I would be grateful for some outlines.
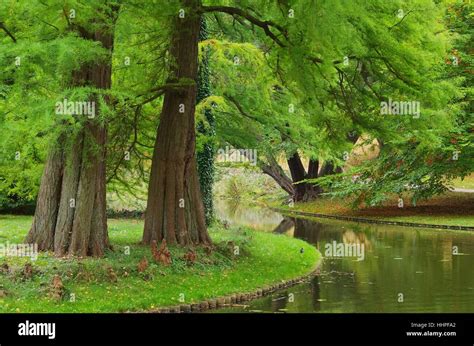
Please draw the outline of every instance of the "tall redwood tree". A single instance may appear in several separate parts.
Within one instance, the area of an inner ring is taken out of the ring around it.
[[[26,239],[27,243],[37,243],[39,249],[52,251],[59,256],[69,255],[86,256],[102,256],[109,245],[106,218],[106,198],[105,161],[106,127],[100,123],[96,114],[94,119],[87,119],[77,134],[71,138],[65,133],[61,134],[50,152],[45,165],[38,194],[34,220]],[[71,29],[77,31],[82,38],[98,42],[110,53],[107,61],[85,63],[72,74],[71,88],[88,86],[100,89],[109,89],[111,85],[111,55],[113,47],[113,33],[106,25],[91,32],[78,25],[70,24]],[[96,113],[100,112],[98,98],[94,95],[89,101],[96,102]]]
[[[207,244],[211,242],[206,228],[204,207],[201,194],[197,171],[195,152],[195,110],[197,90],[198,56],[198,48],[200,25],[200,0],[183,0],[181,15],[176,14],[171,40],[170,55],[173,60],[168,82],[182,84],[180,88],[166,89],[164,96],[164,101],[154,149],[148,193],[148,197],[143,238],[143,243],[150,244],[153,240],[160,241],[164,238],[170,244]]]

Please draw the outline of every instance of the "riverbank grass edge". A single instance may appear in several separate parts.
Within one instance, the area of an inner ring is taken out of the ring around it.
[[[112,219],[108,222],[110,239],[113,249],[103,258],[56,258],[50,253],[39,253],[37,258],[16,256],[0,258],[0,312],[123,312],[146,311],[183,304],[190,304],[235,293],[249,293],[269,285],[307,275],[314,271],[321,258],[320,253],[311,245],[301,240],[287,236],[255,231],[246,227],[226,228],[222,225],[214,225],[209,229],[214,245],[212,249],[199,247],[193,249],[168,246],[172,263],[165,265],[154,260],[150,247],[139,245],[143,228],[143,220]],[[0,239],[2,243],[12,245],[22,243],[33,218],[29,216],[0,215]]]
[[[280,200],[266,200],[262,202],[266,207],[274,208],[281,212],[301,212],[334,216],[351,217],[379,221],[405,222],[412,223],[453,226],[474,227],[474,193],[447,192],[445,194],[433,197],[427,200],[419,201],[417,205],[412,205],[407,203],[401,208],[398,204],[398,197],[393,196],[381,206],[368,207],[364,206],[358,209],[351,209],[352,199],[333,198],[325,196],[309,202],[300,202],[292,204],[284,203]],[[411,198],[407,195],[404,200],[408,202]]]

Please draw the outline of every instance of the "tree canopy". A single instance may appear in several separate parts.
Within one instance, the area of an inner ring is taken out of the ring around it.
[[[57,147],[66,153],[75,153],[79,142],[89,148],[80,160],[82,168],[97,165],[95,175],[102,176],[108,193],[148,201],[144,241],[165,239],[187,242],[178,235],[185,229],[203,229],[191,240],[206,239],[202,218],[211,223],[213,160],[218,147],[251,148],[258,150],[258,166],[294,198],[317,198],[321,193],[358,196],[357,202],[373,205],[383,202],[389,194],[411,191],[415,200],[445,191],[453,179],[473,172],[472,67],[472,9],[468,2],[423,0],[283,1],[268,0],[180,1],[99,0],[91,3],[79,0],[23,2],[4,0],[0,8],[0,130],[0,207],[7,208],[36,203],[40,190],[41,175]],[[381,154],[354,167],[346,163],[354,149],[376,141]],[[94,101],[94,115],[58,111],[59,104],[87,102]],[[75,158],[65,153],[65,162],[60,170],[61,178]],[[194,25],[200,23],[191,34],[184,24]],[[193,173],[199,166],[200,188]],[[109,82],[103,80],[106,69],[110,69]],[[145,234],[163,228],[162,235]],[[172,200],[153,200],[158,195]],[[102,139],[93,134],[102,130]]]

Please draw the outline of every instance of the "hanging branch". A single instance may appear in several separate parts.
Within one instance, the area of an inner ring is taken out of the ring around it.
[[[8,30],[2,21],[0,21],[0,29],[1,29],[12,39],[14,43],[17,43],[17,41],[13,34]]]
[[[137,95],[137,98],[149,95],[149,94],[154,93],[154,94],[143,101],[133,106],[141,106],[146,104],[156,99],[161,96],[167,91],[171,90],[182,91],[186,84],[177,82],[179,83],[168,83],[161,86],[155,87],[142,94]]]
[[[241,9],[235,7],[223,6],[202,6],[200,10],[202,13],[219,12],[228,14],[234,17],[237,16],[244,18],[253,24],[263,29],[266,35],[269,37],[281,47],[286,47],[286,44],[283,43],[272,30],[273,27],[281,33],[288,40],[287,30],[280,25],[272,21],[263,21],[257,18],[251,14]]]
[[[413,10],[408,11],[403,17],[402,17],[400,21],[399,21],[395,24],[388,28],[389,31],[393,29],[395,27],[402,23],[407,16],[411,13],[415,11]]]

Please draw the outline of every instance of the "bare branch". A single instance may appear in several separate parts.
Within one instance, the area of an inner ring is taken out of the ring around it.
[[[12,39],[15,44],[17,41],[13,34],[5,27],[4,23],[0,21],[0,29],[1,29]]]
[[[232,16],[239,16],[244,18],[253,24],[263,29],[266,35],[269,37],[281,47],[287,47],[276,35],[271,29],[274,28],[278,30],[286,39],[287,37],[287,32],[285,28],[278,24],[272,21],[263,21],[257,18],[251,14],[241,9],[235,7],[223,6],[201,6],[201,12],[206,13],[213,12],[217,12],[226,13]]]
[[[405,18],[411,13],[415,11],[413,10],[411,10],[407,12],[401,19],[401,20],[392,26],[388,28],[389,31],[398,25],[402,23]]]
[[[224,94],[224,97],[233,103],[234,105],[240,113],[242,115],[250,119],[258,122],[260,123],[262,122],[255,117],[247,113],[236,99],[232,96],[228,94]]]
[[[140,97],[148,95],[152,93],[154,93],[155,94],[151,96],[135,106],[140,106],[150,102],[154,100],[163,95],[166,91],[171,90],[180,90],[187,85],[180,83],[168,83],[161,86],[155,87],[149,90],[145,93],[137,95],[137,97]]]

